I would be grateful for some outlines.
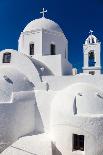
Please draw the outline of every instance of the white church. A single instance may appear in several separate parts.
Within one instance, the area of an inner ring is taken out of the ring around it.
[[[91,31],[83,46],[84,62],[83,73],[77,74],[76,71],[68,61],[68,41],[58,24],[44,16],[46,11],[43,8],[43,17],[32,21],[26,26],[20,36],[18,43],[18,51],[11,49],[7,49],[0,52],[0,149],[1,155],[103,155],[103,76],[101,73],[101,44]]]

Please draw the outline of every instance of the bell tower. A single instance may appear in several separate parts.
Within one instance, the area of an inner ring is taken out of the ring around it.
[[[92,34],[93,32],[94,31],[90,30],[90,34],[86,40],[84,45],[83,46],[84,61],[83,72],[86,73],[93,75],[97,74],[101,74],[101,60],[100,62],[101,56],[101,42],[99,42],[97,38]]]

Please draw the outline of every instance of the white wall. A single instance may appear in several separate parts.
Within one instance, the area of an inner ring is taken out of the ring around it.
[[[43,30],[39,30],[30,32],[22,32],[19,39],[19,45],[18,49],[20,53],[21,52],[27,55],[30,55],[30,52],[29,47],[30,43],[34,43],[35,45],[35,56],[42,55],[42,56],[47,55],[51,55],[50,52],[50,46],[52,43],[56,45],[56,53],[57,55],[60,54],[65,58],[65,55],[67,60],[68,58],[68,42],[66,38],[63,33],[51,31],[49,31],[42,29]]]
[[[44,132],[49,133],[50,129],[50,120],[51,106],[51,102],[53,99],[55,94],[56,93],[52,91],[48,91],[36,90],[35,93],[36,101],[37,105],[37,109],[38,111],[36,112],[39,112],[36,118],[37,126],[36,125],[37,132],[42,133]]]
[[[62,75],[62,69],[61,64],[62,66],[61,61],[61,55],[49,55],[47,56],[43,56],[39,57],[41,56],[35,57],[34,58],[42,62],[43,63],[51,70],[52,74],[57,75]]]
[[[31,60],[25,55],[14,50],[8,49],[5,50],[1,52],[0,53],[0,67],[10,67],[10,66],[18,70],[24,74],[31,82],[33,82],[34,85],[38,85],[36,84],[40,83],[41,80],[40,79],[39,74],[37,70]],[[3,61],[3,54],[6,52],[10,52],[11,54],[11,62],[9,63],[5,63],[1,62]]]
[[[8,82],[2,77],[0,77],[0,103],[11,103],[12,101],[13,88],[13,84]]]
[[[61,153],[63,155],[79,155],[83,154],[88,155],[102,155],[103,151],[103,118],[102,116],[94,117],[75,116],[73,117],[69,117],[67,122],[63,122],[60,124],[59,124],[52,126],[52,131],[51,135],[56,146]],[[84,151],[73,151],[73,134],[84,135],[85,139],[84,146]]]
[[[103,103],[103,99],[96,97],[96,94],[99,90],[92,85],[88,84],[84,84],[80,83],[82,84],[74,84],[74,85],[67,88],[62,91],[58,92],[57,93],[54,98],[51,104],[51,137],[58,150],[59,150],[62,155],[74,155],[78,154],[79,155],[83,154],[88,155],[102,155],[103,149],[103,107],[102,109]],[[84,151],[73,151],[73,134],[84,135]],[[75,96],[79,94],[77,93],[82,93],[83,95],[79,97],[84,99],[82,100],[76,98],[76,104],[75,101]],[[77,111],[75,114],[74,107],[75,105],[76,107]]]
[[[15,141],[20,137],[30,133],[34,131],[35,127],[35,101],[34,92],[30,91],[32,92],[22,92],[14,93],[13,96],[13,102],[11,103],[1,103],[0,106],[0,145],[1,147],[0,151],[1,151],[7,147],[9,145]]]
[[[42,31],[38,31],[40,30],[33,32],[22,32],[20,36],[19,40],[18,44],[19,42],[18,46],[20,46],[18,48],[19,52],[23,53],[27,55],[30,55],[30,48],[29,47],[30,43],[34,43],[35,52],[34,50],[35,55],[42,55]]]
[[[35,59],[40,61],[40,62],[45,64],[50,70],[52,74],[57,76],[58,75],[59,76],[64,75],[68,75],[72,74],[72,65],[64,58],[62,58],[64,57],[60,54],[56,55],[52,55],[40,56],[35,56],[31,58],[34,58],[34,62],[35,60]]]
[[[69,61],[62,57],[61,59],[62,67],[62,75],[72,75],[72,65]]]
[[[43,55],[51,55],[50,50],[50,46],[51,44],[55,44],[56,48],[56,55],[61,54],[63,58],[65,58],[65,54],[67,59],[68,59],[67,55],[68,51],[68,42],[64,35],[65,34],[54,32],[51,31],[51,32],[44,30],[43,29],[42,43],[43,47],[42,51],[43,49]]]
[[[78,74],[74,76],[70,75],[72,76],[53,76],[47,77],[49,76],[44,76],[43,75],[42,80],[48,83],[49,84],[49,88],[52,90],[57,91],[57,90],[61,90],[74,83],[82,82],[86,82],[94,85],[95,86],[96,86],[102,90],[103,90],[103,85],[102,87],[103,80],[103,76],[102,74],[98,75],[93,75],[82,73],[84,74]]]
[[[87,68],[83,68],[83,72],[89,74],[90,71],[94,71],[95,75],[97,75],[101,74],[101,68],[97,67],[89,67]]]

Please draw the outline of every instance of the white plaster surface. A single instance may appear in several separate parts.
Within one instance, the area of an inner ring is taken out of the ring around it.
[[[49,69],[51,73],[51,75],[59,76],[66,75],[71,75],[72,73],[72,66],[66,59],[62,58],[62,55],[60,54],[56,55],[52,55],[46,56],[38,56],[40,57],[37,56],[33,58],[35,59],[46,65]],[[46,74],[42,75],[42,76],[46,76],[44,75]],[[35,60],[34,61],[35,63]]]
[[[103,106],[103,100],[100,96],[96,96],[97,92],[102,92],[92,85],[85,83],[76,83],[78,84],[74,84],[67,88],[61,91],[56,94],[53,101],[52,100],[51,123],[51,136],[57,147],[61,153],[63,155],[83,154],[90,155],[98,154],[98,152],[102,155],[103,147],[100,146],[103,144],[103,139],[102,141],[100,134],[101,136],[103,132],[102,128],[103,118],[102,104]],[[81,151],[73,151],[72,141],[72,137],[74,133],[79,135],[80,134],[85,136],[85,148],[83,152]],[[101,144],[100,141],[99,141],[101,138]]]
[[[46,134],[41,134],[43,135],[37,135],[29,136],[21,138],[15,143],[8,148],[7,150],[2,153],[2,155],[52,155],[51,141]]]
[[[32,21],[25,27],[24,32],[27,31],[31,31],[39,29],[53,30],[54,31],[62,32],[62,31],[58,24],[51,20],[46,18],[40,18]]]
[[[4,51],[0,52],[0,67],[9,67],[9,66],[13,67],[21,72],[26,75],[31,82],[35,83],[35,86],[40,80],[40,78],[38,72],[33,64],[28,57],[21,53],[18,53],[17,51],[10,49],[5,49],[7,50],[2,50]],[[2,63],[3,55],[3,54],[7,52],[10,52],[11,54],[11,62],[9,63]]]
[[[103,83],[103,75],[101,74],[100,53],[100,44],[95,36],[90,35],[87,39],[84,46],[84,73],[72,75],[72,66],[68,61],[68,42],[59,25],[48,19],[44,18],[40,18],[29,23],[21,34],[19,40],[18,48],[19,52],[11,49],[7,49],[0,52],[0,149],[1,155],[74,155],[103,155]],[[73,151],[73,134],[84,135],[84,151],[77,150]],[[87,55],[90,50],[95,50],[96,58],[96,66],[89,69]],[[3,63],[3,55],[8,52],[11,53],[11,59],[10,63]],[[55,55],[51,55],[50,50],[50,44],[52,43],[56,45],[56,51]],[[34,55],[31,56],[29,47],[30,43],[35,43],[35,48]],[[89,70],[95,70],[97,74],[93,75],[88,74]],[[92,36],[94,40],[94,44],[92,41]]]

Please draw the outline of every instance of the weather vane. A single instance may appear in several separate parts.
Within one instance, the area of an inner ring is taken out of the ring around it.
[[[91,29],[89,33],[92,35],[93,33],[93,31]]]
[[[43,7],[43,11],[39,13],[43,14],[43,17],[45,17],[45,13],[47,13],[47,9],[46,11]]]

